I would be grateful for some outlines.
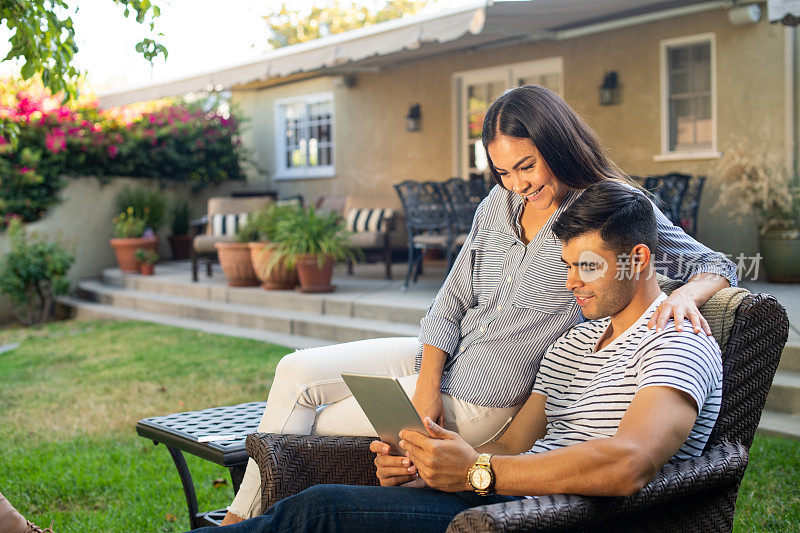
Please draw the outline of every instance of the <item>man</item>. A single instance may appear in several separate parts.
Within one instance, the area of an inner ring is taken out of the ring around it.
[[[652,331],[646,325],[657,306],[666,298],[657,285],[652,260],[657,244],[656,224],[650,201],[639,192],[610,180],[589,187],[558,219],[552,229],[563,244],[562,259],[568,272],[567,288],[572,291],[588,322],[578,325],[559,338],[543,357],[531,396],[500,439],[475,450],[458,435],[424,419],[430,436],[411,431],[400,432],[406,457],[388,456],[388,445],[378,441],[371,443],[382,487],[320,485],[277,503],[264,515],[230,526],[230,531],[444,531],[454,515],[470,507],[544,494],[565,493],[599,496],[628,496],[642,488],[669,459],[700,455],[714,424],[720,407],[722,370],[720,350],[712,337],[692,331],[689,321]]]

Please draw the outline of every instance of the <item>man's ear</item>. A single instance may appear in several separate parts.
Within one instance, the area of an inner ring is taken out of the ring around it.
[[[631,267],[633,272],[640,273],[645,272],[651,263],[651,252],[648,246],[644,244],[638,244],[631,250]]]

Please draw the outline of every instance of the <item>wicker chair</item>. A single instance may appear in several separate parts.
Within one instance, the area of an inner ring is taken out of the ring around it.
[[[723,352],[723,399],[719,417],[703,454],[695,458],[668,463],[641,491],[630,497],[611,498],[587,497],[561,494],[472,508],[457,515],[448,528],[448,532],[499,531],[731,531],[738,488],[748,462],[748,453],[788,332],[788,319],[784,309],[771,295],[759,294],[753,295],[742,289],[725,289],[716,294],[701,310],[709,322]],[[330,483],[377,485],[373,456],[368,449],[370,437],[330,437],[263,434],[257,433],[247,437],[247,451],[261,467],[263,508],[315,484]]]

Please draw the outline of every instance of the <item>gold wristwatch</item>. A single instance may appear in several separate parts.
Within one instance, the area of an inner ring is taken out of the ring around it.
[[[468,480],[474,491],[480,495],[485,496],[494,493],[495,477],[490,462],[492,454],[480,454],[475,463],[468,472]]]

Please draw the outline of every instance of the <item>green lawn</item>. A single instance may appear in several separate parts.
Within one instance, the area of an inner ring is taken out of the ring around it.
[[[46,527],[53,523],[56,532],[183,531],[189,527],[185,503],[177,473],[165,448],[135,436],[135,420],[149,416],[264,399],[278,359],[290,350],[273,345],[136,322],[68,321],[33,329],[0,329],[0,345],[19,341],[20,348],[0,355],[0,490],[25,516]],[[736,531],[800,531],[800,441],[757,436],[737,505]],[[201,509],[223,508],[233,497],[227,470],[192,456],[186,456],[196,484]],[[216,478],[224,478],[228,484],[214,487]]]

